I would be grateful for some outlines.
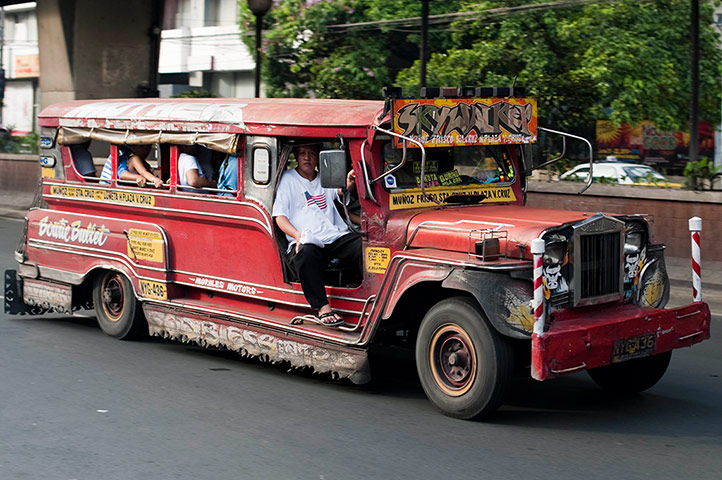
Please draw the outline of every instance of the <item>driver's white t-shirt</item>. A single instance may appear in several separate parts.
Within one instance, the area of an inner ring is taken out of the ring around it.
[[[312,182],[304,178],[294,169],[284,172],[280,182],[273,207],[272,217],[285,216],[297,230],[302,231],[301,244],[309,243],[323,246],[331,243],[349,232],[348,227],[339,214],[334,204],[334,200],[340,200],[336,189],[322,188],[319,174]],[[286,234],[289,244],[289,252],[296,240]]]

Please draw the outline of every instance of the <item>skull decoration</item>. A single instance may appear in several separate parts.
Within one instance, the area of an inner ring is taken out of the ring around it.
[[[553,292],[558,291],[562,292],[567,290],[568,288],[567,284],[563,276],[561,271],[562,267],[561,265],[556,265],[554,266],[550,266],[544,267],[543,273],[544,279],[544,283],[548,291]]]

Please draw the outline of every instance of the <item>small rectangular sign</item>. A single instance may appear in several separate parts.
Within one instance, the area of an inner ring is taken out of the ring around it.
[[[486,99],[433,99],[395,100],[393,104],[393,124],[394,132],[420,142],[425,147],[437,147],[536,143],[537,139],[537,110],[536,99],[500,98],[488,98]],[[400,147],[404,140],[394,137],[395,146]],[[407,147],[418,148],[415,144],[407,141]]]
[[[133,258],[140,260],[144,260],[152,262],[162,263],[164,258],[164,246],[163,239],[160,233],[155,231],[149,231],[130,228],[127,233],[128,242],[127,247],[127,254]]]
[[[165,284],[158,282],[140,279],[139,281],[140,291],[141,296],[148,298],[159,300],[167,300],[167,289]]]
[[[40,159],[40,163],[42,167],[46,167],[51,168],[55,166],[56,161],[54,156],[41,156]]]
[[[365,249],[366,257],[366,270],[371,273],[379,273],[384,274],[390,261],[390,249],[382,247],[368,247]]]
[[[442,202],[448,197],[452,195],[466,195],[476,197],[480,197],[479,203],[494,203],[515,202],[516,198],[511,187],[479,186],[474,187],[439,188],[429,189],[425,189],[430,198],[425,197],[422,193],[420,189],[410,189],[400,193],[391,193],[389,197],[389,209],[394,210],[416,208],[438,205],[435,201]]]
[[[47,149],[49,149],[53,147],[54,143],[53,138],[44,136],[40,138],[40,148]]]

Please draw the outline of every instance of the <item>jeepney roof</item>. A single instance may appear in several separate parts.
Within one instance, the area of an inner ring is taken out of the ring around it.
[[[224,98],[180,99],[117,99],[70,101],[52,105],[42,110],[38,117],[40,126],[55,126],[143,130],[184,131],[288,135],[304,134],[298,128],[338,128],[346,130],[346,135],[353,135],[356,129],[359,136],[364,135],[367,127],[376,123],[376,119],[383,109],[383,101],[325,99],[299,99],[279,98],[245,99]],[[308,135],[314,132],[304,132]]]

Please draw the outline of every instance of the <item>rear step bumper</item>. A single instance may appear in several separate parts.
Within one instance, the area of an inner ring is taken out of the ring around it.
[[[702,301],[671,309],[660,309],[642,308],[630,305],[594,312],[552,323],[547,331],[540,336],[534,335],[532,339],[532,377],[538,380],[545,380],[562,374],[594,368],[693,345],[709,338],[711,313],[708,305]]]

